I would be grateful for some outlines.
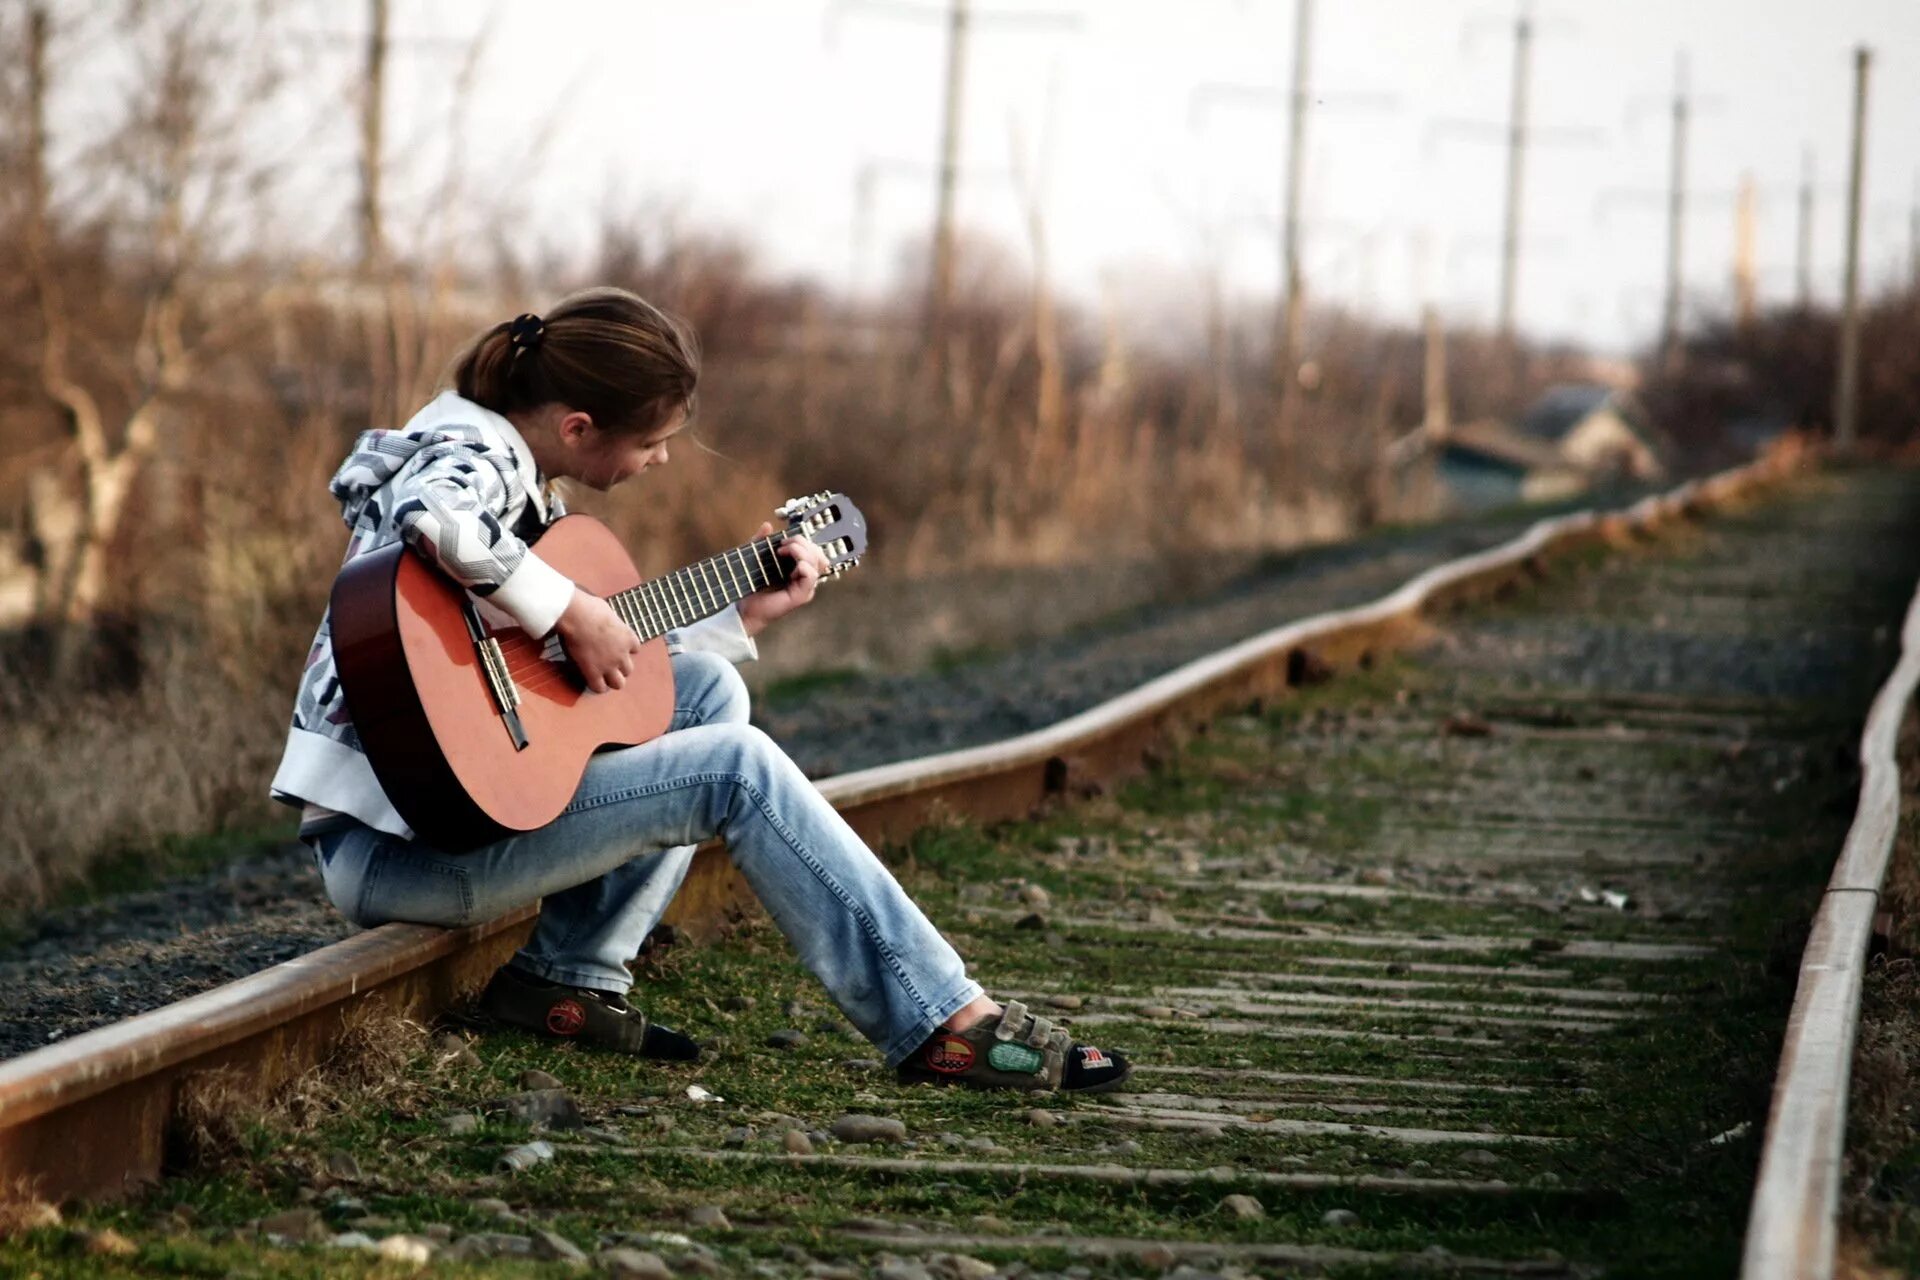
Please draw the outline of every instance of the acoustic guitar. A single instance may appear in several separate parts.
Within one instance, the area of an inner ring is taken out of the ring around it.
[[[331,595],[332,644],[347,707],[378,781],[420,839],[448,851],[466,850],[542,826],[559,815],[575,793],[592,753],[604,747],[641,744],[667,732],[674,709],[674,683],[664,635],[717,612],[754,591],[786,582],[792,562],[775,554],[787,539],[805,535],[827,554],[830,578],[851,570],[866,549],[865,518],[842,493],[823,493],[792,500],[776,510],[788,527],[646,582],[612,531],[591,517],[574,513],[551,523],[534,544],[541,558],[585,589],[601,596],[644,641],[623,689],[591,693],[555,635],[536,640],[398,541],[346,563]]]

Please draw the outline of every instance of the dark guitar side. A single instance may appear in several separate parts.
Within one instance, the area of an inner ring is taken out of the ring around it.
[[[530,744],[516,751],[487,686],[463,616],[464,591],[401,542],[348,561],[335,582],[332,599],[332,642],[350,715],[384,791],[420,839],[448,851],[462,851],[544,825],[566,808],[594,751],[604,746],[639,744],[666,732],[673,712],[673,677],[663,639],[644,643],[624,690],[590,694],[570,667],[533,666],[541,646],[514,628],[496,633],[509,666],[528,672],[515,680],[523,696],[518,709]],[[605,596],[639,584],[641,577],[612,531],[586,515],[572,515],[555,522],[535,544],[540,557],[589,591]]]

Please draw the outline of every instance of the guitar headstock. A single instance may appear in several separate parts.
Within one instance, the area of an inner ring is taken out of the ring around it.
[[[793,498],[775,509],[775,514],[788,522],[787,533],[806,536],[826,554],[829,565],[825,578],[838,576],[856,565],[867,546],[867,533],[863,514],[843,493],[821,492],[809,496]]]

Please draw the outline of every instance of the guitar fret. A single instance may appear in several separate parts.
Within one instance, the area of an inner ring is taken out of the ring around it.
[[[703,615],[717,609],[718,605],[711,597],[711,593],[707,584],[704,563],[700,562],[689,567],[689,571],[694,580]]]
[[[650,626],[654,635],[664,635],[667,629],[663,617],[656,586],[651,583],[643,584],[641,591],[641,599],[650,619]]]
[[[721,553],[720,562],[726,573],[731,594],[736,601],[748,594],[741,589],[739,580],[733,569],[727,553]]]
[[[771,540],[756,541],[753,545],[755,552],[755,561],[756,567],[760,567],[760,556],[764,549],[769,558],[773,560],[774,568],[777,572],[778,565],[777,558],[772,551]],[[776,573],[768,573],[763,567],[762,572],[767,574],[767,586],[773,585],[776,579]]]
[[[685,621],[680,621],[676,616],[676,624],[681,626],[688,625],[693,619],[692,611],[686,595],[679,581],[679,572],[668,575],[667,580],[677,598],[680,610],[687,614]]]
[[[692,603],[693,615],[692,620],[696,621],[707,612],[706,604],[701,589],[695,566],[686,566],[681,571],[686,591]]]
[[[739,563],[741,573],[747,585],[746,590],[742,592],[743,596],[751,593],[756,588],[746,563],[744,553],[741,548],[735,548],[730,553]]]
[[[731,601],[726,585],[721,579],[711,559],[701,562],[702,574],[707,576],[711,584],[711,591],[716,611]]]

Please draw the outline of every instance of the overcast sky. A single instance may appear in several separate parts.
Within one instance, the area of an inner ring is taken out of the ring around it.
[[[944,3],[805,0],[504,0],[495,6],[465,143],[480,179],[525,187],[532,234],[554,245],[584,243],[608,201],[677,209],[683,221],[743,236],[771,268],[871,288],[897,269],[901,245],[929,228],[945,59]],[[1537,4],[1531,117],[1543,136],[1527,157],[1518,316],[1523,329],[1612,349],[1646,339],[1658,324],[1664,268],[1670,96],[1677,52],[1687,50],[1697,105],[1687,177],[1696,194],[1683,236],[1690,307],[1726,307],[1731,296],[1735,185],[1748,173],[1759,186],[1758,252],[1763,298],[1784,299],[1794,291],[1795,197],[1805,147],[1816,153],[1815,289],[1837,296],[1854,45],[1873,47],[1865,233],[1867,280],[1885,285],[1904,269],[1920,159],[1920,9],[1917,0],[1607,0],[1607,4]],[[1043,188],[1055,276],[1089,305],[1120,277],[1161,279],[1193,294],[1210,263],[1244,302],[1273,297],[1286,123],[1280,100],[1199,93],[1206,84],[1285,88],[1291,56],[1294,0],[976,0],[964,106],[962,223],[998,236],[1027,261],[1014,149]],[[1457,131],[1441,121],[1505,122],[1510,93],[1514,7],[1474,0],[1318,0],[1312,40],[1315,100],[1306,155],[1309,289],[1403,319],[1429,296],[1452,318],[1490,324],[1496,305],[1505,151],[1496,131]],[[470,36],[488,10],[467,0],[391,0],[398,46],[392,74],[397,200],[427,187],[430,122],[459,63],[453,52],[406,38]],[[351,114],[336,138],[313,151],[314,169],[351,195]],[[554,127],[531,169],[508,165],[547,121]],[[858,208],[859,173],[877,163],[866,214]],[[357,8],[334,4],[330,20],[350,29]],[[350,78],[355,50],[340,45],[339,75]]]

